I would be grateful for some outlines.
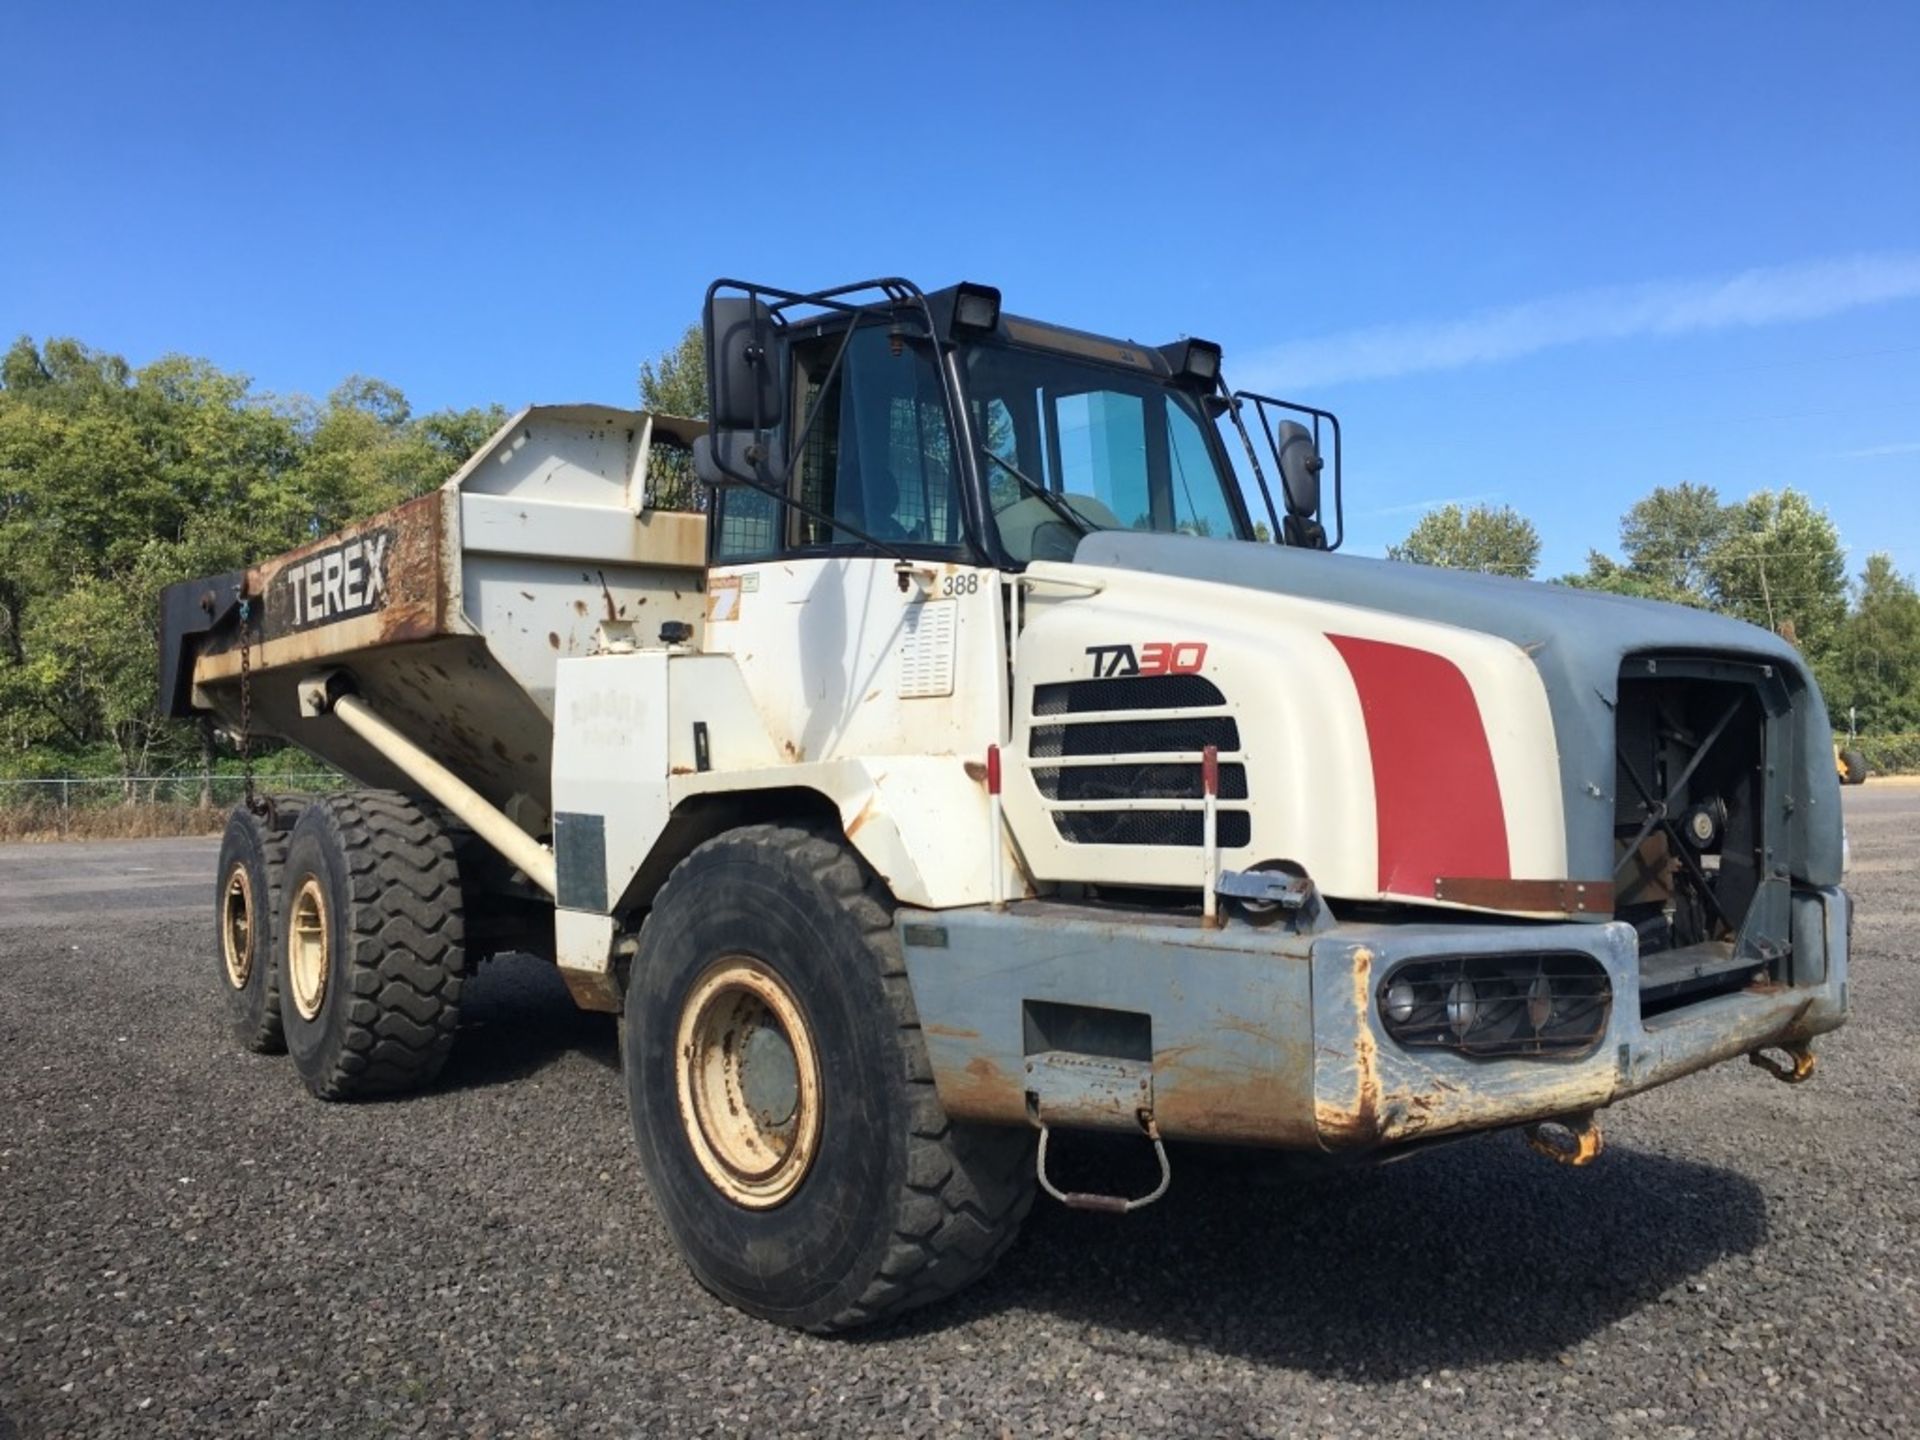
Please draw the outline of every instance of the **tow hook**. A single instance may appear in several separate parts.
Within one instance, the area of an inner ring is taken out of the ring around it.
[[[1604,1141],[1599,1124],[1592,1111],[1529,1124],[1523,1131],[1527,1143],[1535,1152],[1557,1163],[1577,1168],[1591,1164],[1603,1151]]]
[[[1748,1057],[1751,1063],[1761,1068],[1783,1083],[1800,1084],[1812,1077],[1816,1066],[1816,1058],[1809,1042],[1804,1040],[1772,1047],[1764,1047],[1751,1052]],[[1777,1048],[1786,1058],[1785,1063],[1770,1052]]]
[[[1041,1122],[1036,1158],[1036,1175],[1041,1188],[1050,1196],[1068,1208],[1122,1215],[1144,1208],[1162,1198],[1170,1188],[1171,1176],[1170,1165],[1152,1113],[1142,1110],[1138,1117],[1143,1132],[1151,1142],[1160,1169],[1160,1178],[1156,1188],[1146,1195],[1132,1198],[1115,1195],[1074,1191],[1062,1192],[1050,1179],[1047,1167],[1050,1127]]]

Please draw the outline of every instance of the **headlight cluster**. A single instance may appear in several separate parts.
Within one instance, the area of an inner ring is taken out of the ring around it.
[[[1613,995],[1605,969],[1591,956],[1567,951],[1515,955],[1458,957],[1402,962],[1379,984],[1376,999],[1387,1033],[1403,1046],[1446,1048],[1477,1057],[1568,1056],[1591,1050],[1605,1034]]]

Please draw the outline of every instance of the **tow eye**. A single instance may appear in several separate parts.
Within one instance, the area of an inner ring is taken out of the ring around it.
[[[1577,1168],[1587,1166],[1602,1153],[1604,1146],[1602,1131],[1592,1111],[1527,1125],[1523,1132],[1527,1143],[1535,1152],[1555,1162]]]
[[[1039,1185],[1049,1195],[1069,1208],[1115,1214],[1128,1214],[1162,1199],[1171,1185],[1170,1167],[1154,1115],[1151,1061],[1050,1049],[1026,1058],[1028,1119],[1039,1129],[1035,1171]],[[1151,1142],[1161,1175],[1152,1192],[1138,1197],[1060,1190],[1047,1173],[1051,1131],[1055,1122],[1075,1128],[1121,1133],[1142,1133]]]
[[[1043,1121],[1039,1126],[1040,1133],[1036,1157],[1036,1175],[1041,1188],[1050,1196],[1068,1208],[1122,1215],[1141,1209],[1162,1198],[1170,1187],[1171,1177],[1170,1166],[1157,1126],[1150,1112],[1142,1111],[1139,1116],[1142,1131],[1151,1142],[1161,1174],[1157,1186],[1145,1195],[1131,1198],[1108,1194],[1059,1190],[1048,1175],[1047,1162],[1051,1129]]]
[[[1790,1084],[1800,1084],[1812,1077],[1816,1066],[1816,1059],[1809,1042],[1803,1040],[1774,1047],[1767,1047],[1750,1052],[1748,1057],[1751,1063],[1763,1069],[1780,1081]],[[1776,1048],[1786,1057],[1785,1061],[1776,1058],[1771,1051]]]

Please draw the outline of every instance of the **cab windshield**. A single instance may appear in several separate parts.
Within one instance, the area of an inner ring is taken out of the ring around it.
[[[980,467],[1003,546],[1013,561],[1070,559],[1080,535],[1095,529],[1124,529],[1248,539],[1229,488],[1234,482],[1217,461],[1209,425],[1196,396],[1146,375],[1062,355],[979,344],[967,351],[968,382],[975,432],[987,456]]]

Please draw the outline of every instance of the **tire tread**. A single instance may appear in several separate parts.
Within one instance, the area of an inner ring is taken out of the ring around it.
[[[326,809],[345,864],[349,906],[335,921],[348,948],[345,977],[351,1001],[338,1012],[341,1025],[338,1041],[315,1072],[304,1076],[313,1094],[327,1100],[352,1100],[405,1092],[429,1084],[443,1067],[458,1028],[460,994],[466,974],[460,876],[452,843],[439,826],[403,794],[357,790],[315,802]]]
[[[771,852],[769,858],[795,860],[854,922],[878,968],[894,1022],[911,1114],[906,1171],[884,1257],[863,1292],[846,1309],[808,1329],[828,1333],[872,1325],[953,1294],[985,1274],[1013,1243],[1035,1197],[1032,1135],[1017,1129],[953,1124],[939,1102],[902,951],[893,923],[893,900],[886,887],[833,830],[771,822],[727,832],[723,839]]]

